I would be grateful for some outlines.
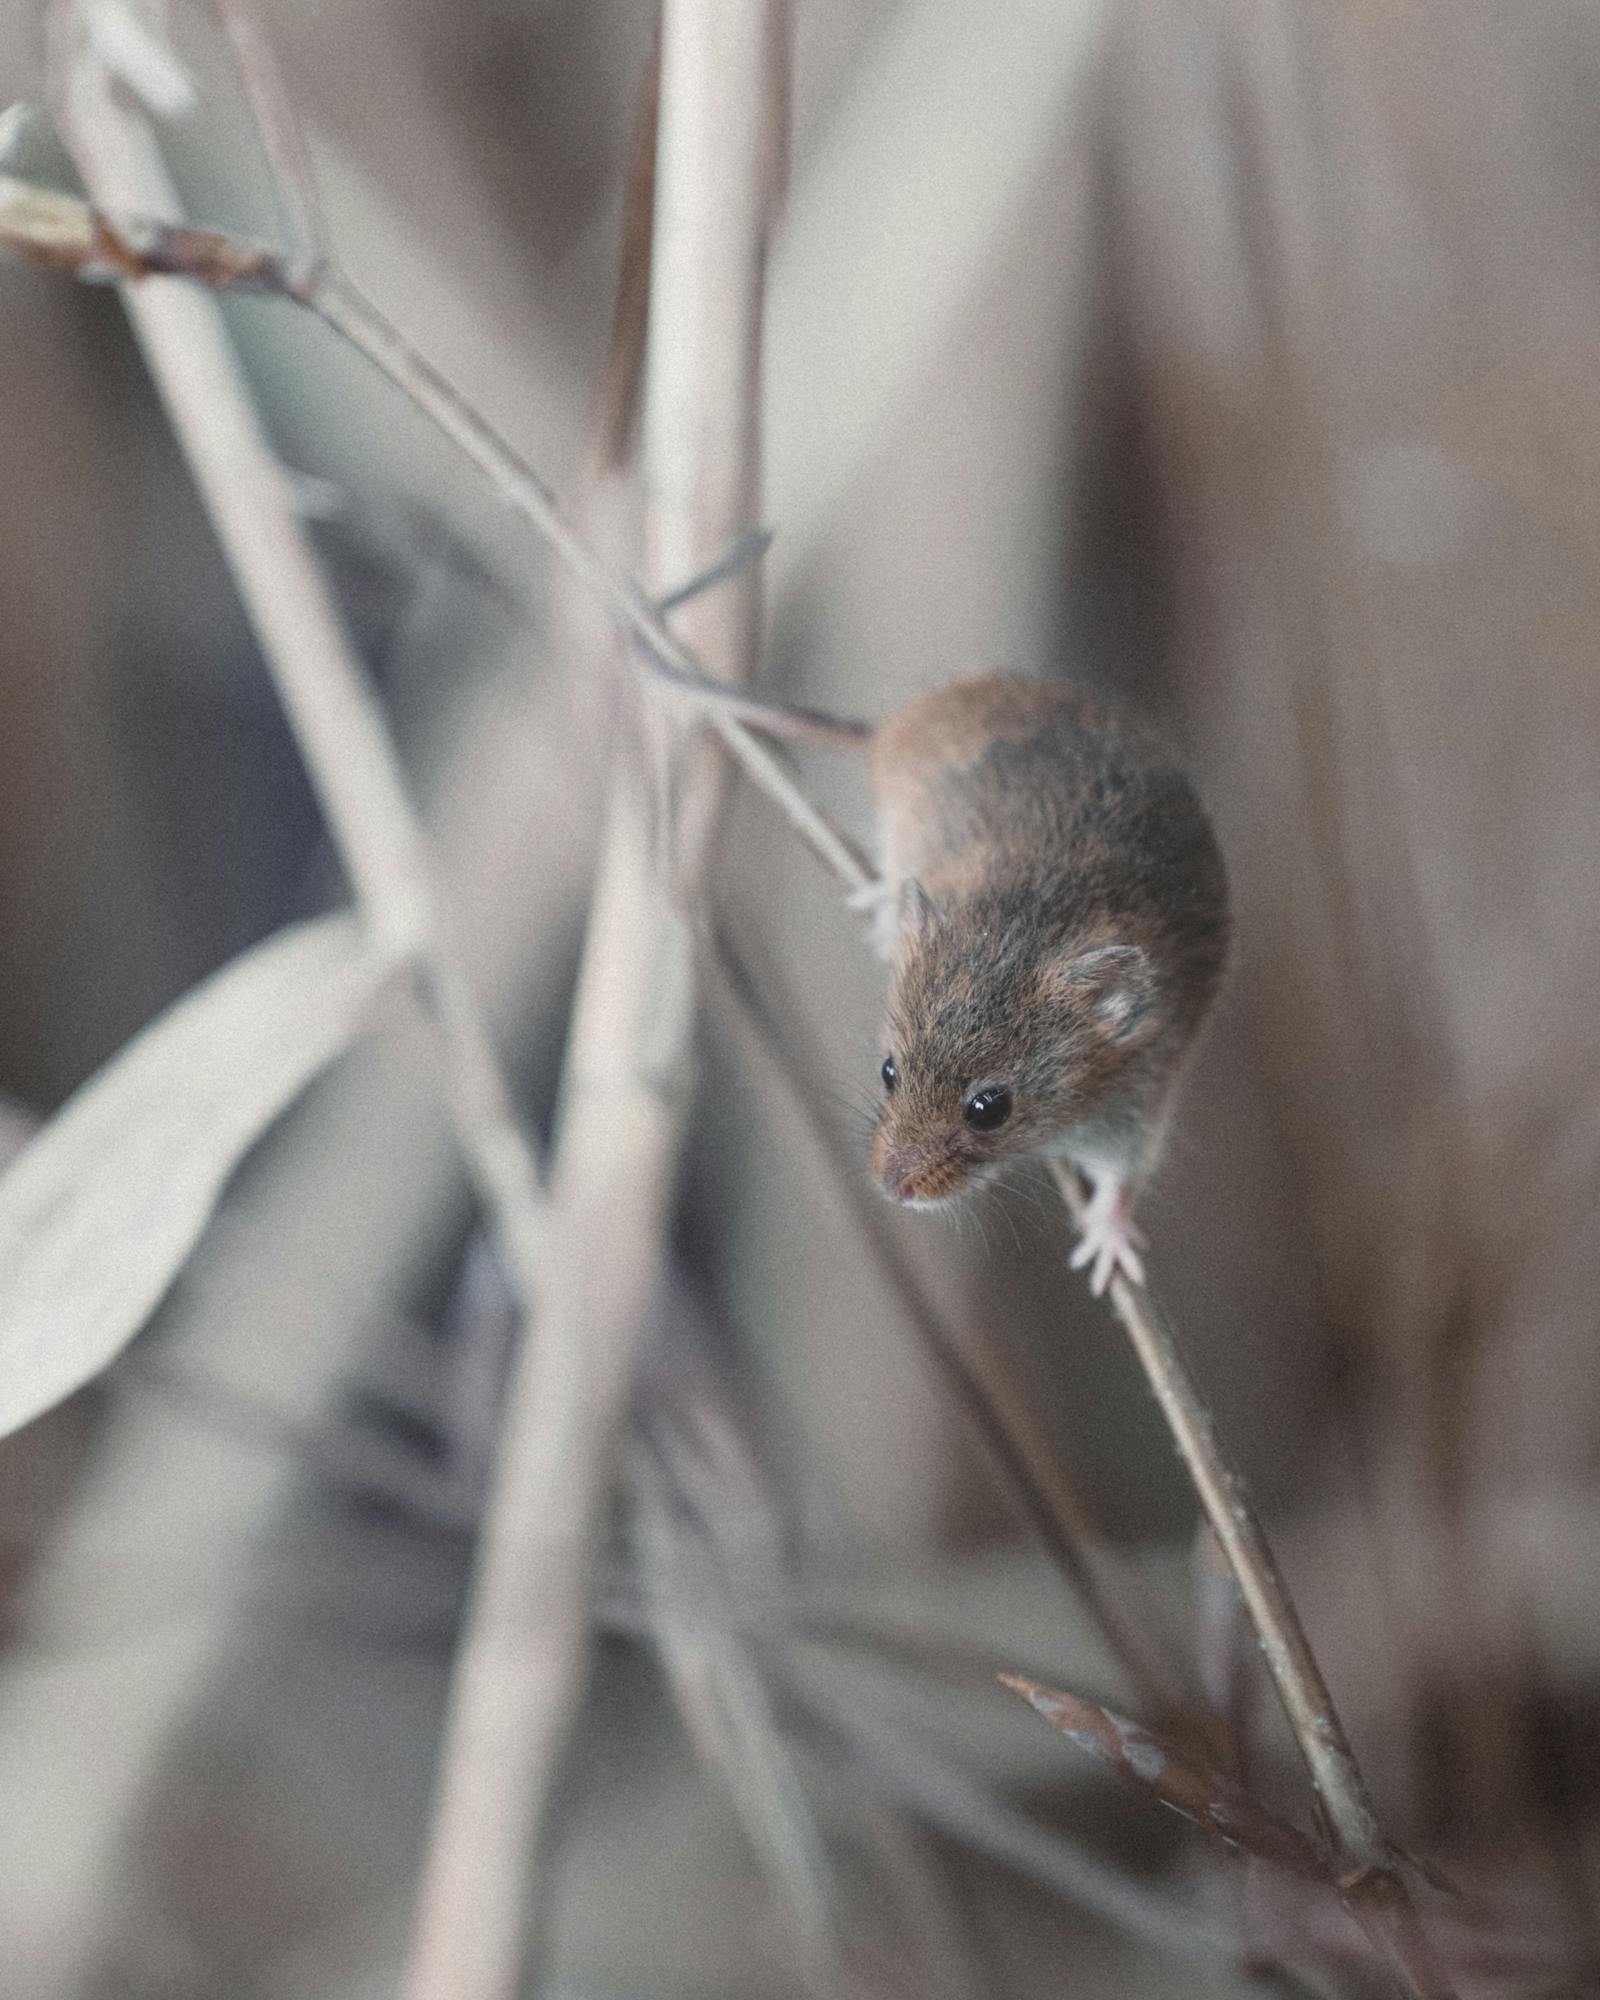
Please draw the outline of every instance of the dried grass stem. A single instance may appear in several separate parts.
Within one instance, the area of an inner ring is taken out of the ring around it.
[[[1418,2000],[1453,2000],[1453,1989],[1436,1962],[1381,1827],[1326,1683],[1240,1475],[1229,1465],[1209,1411],[1177,1347],[1173,1334],[1148,1292],[1119,1273],[1111,1281],[1110,1297],[1166,1418],[1201,1503],[1242,1594],[1281,1704],[1315,1785],[1341,1865],[1340,1889],[1352,1912]],[[1070,1215],[1080,1223],[1087,1200],[1075,1168],[1055,1161],[1051,1168]]]
[[[481,1008],[443,932],[431,887],[426,846],[382,711],[354,652],[298,516],[288,481],[264,433],[214,302],[191,288],[149,279],[123,293],[134,329],[235,580],[364,919],[379,946],[409,959],[436,1035],[444,1085],[459,1143],[525,1311],[532,1303],[541,1253],[542,1205],[538,1164],[518,1119]],[[106,208],[169,212],[177,200],[153,137],[85,57],[69,74],[70,138],[83,179]]]

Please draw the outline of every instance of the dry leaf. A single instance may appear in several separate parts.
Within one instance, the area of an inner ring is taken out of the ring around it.
[[[108,1365],[143,1325],[194,1247],[230,1175],[249,1148],[317,1073],[349,1046],[393,963],[378,954],[355,919],[340,914],[289,927],[208,978],[134,1038],[69,1100],[0,1178],[0,1436],[9,1434],[66,1397]]]
[[[1165,1805],[1218,1836],[1231,1847],[1320,1880],[1328,1879],[1328,1865],[1315,1845],[1289,1823],[1279,1818],[1232,1780],[1171,1742],[1095,1704],[1014,1675],[998,1676],[1080,1748],[1150,1791]]]

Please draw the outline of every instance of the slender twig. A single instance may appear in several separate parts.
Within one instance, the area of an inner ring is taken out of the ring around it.
[[[1183,1360],[1170,1329],[1148,1292],[1119,1273],[1111,1280],[1110,1300],[1135,1349],[1245,1602],[1283,1708],[1317,1791],[1340,1862],[1339,1886],[1349,1909],[1419,2000],[1452,2000],[1453,1990],[1427,1942],[1313,1651],[1244,1485],[1221,1446],[1209,1411]],[[1073,1223],[1081,1225],[1087,1199],[1075,1168],[1060,1160],[1051,1165]]]
[[[271,249],[218,232],[181,229],[105,204],[117,221],[82,203],[0,176],[0,251],[90,282],[125,282],[157,275],[184,277],[209,288],[248,291],[300,303],[352,346],[473,462],[505,505],[529,521],[655,668],[654,683],[699,710],[754,782],[789,819],[796,832],[850,892],[869,887],[874,872],[860,851],[799,788],[778,755],[737,718],[708,702],[706,665],[673,632],[648,592],[630,573],[608,560],[580,530],[549,484],[345,275],[317,266],[301,274]]]
[[[653,44],[628,179],[621,271],[599,446],[602,464],[619,463],[637,406],[647,327],[662,320],[653,247],[659,117],[660,29]],[[333,326],[327,302],[338,300],[340,285],[323,221],[308,144],[266,43],[232,0],[214,0],[234,47],[239,69],[281,197],[305,242],[307,266],[292,290]],[[667,613],[744,569],[771,537],[748,527],[713,563],[708,555],[690,583],[650,603],[634,579],[616,572],[609,581],[624,588],[612,614],[649,612],[634,634],[661,684],[693,699],[717,692],[718,684],[664,622]],[[753,779],[850,890],[861,890],[871,880],[871,867],[792,782],[779,759],[728,710],[713,708],[708,718]],[[477,445],[510,476],[501,493],[548,534],[564,515],[553,489],[478,417],[468,427]],[[346,280],[339,330],[371,361],[409,345]],[[768,87],[773,116],[765,178],[776,183],[786,154],[788,71],[784,55]],[[438,423],[448,404],[461,416],[473,415],[453,386],[411,349],[406,356],[413,387],[425,385],[439,408],[418,405]],[[678,359],[678,344],[670,336],[655,347],[668,366],[700,367],[698,357]],[[589,568],[575,571],[594,589],[608,565],[591,544]],[[744,465],[749,453],[707,451],[704,438],[699,449],[706,460]],[[680,410],[695,399],[669,389],[658,397],[658,406]],[[555,543],[570,565],[578,549],[569,518],[567,539]],[[711,512],[736,520],[737,509],[713,504]],[[746,593],[725,595],[717,618]],[[764,275],[753,303],[759,320]],[[776,192],[763,187],[761,199],[769,204]]]
[[[364,296],[344,276],[325,275],[296,296],[365,357],[476,464],[502,500],[537,529],[568,568],[603,606],[619,628],[629,634],[689,702],[696,700],[698,686],[711,678],[705,664],[670,629],[642,584],[604,556],[578,529],[550,486]],[[784,811],[802,838],[850,891],[868,887],[873,872],[862,856],[797,787],[778,756],[734,718],[711,707],[706,718],[754,781]]]
[[[1208,1519],[1198,1524],[1191,1561],[1194,1651],[1198,1677],[1213,1720],[1217,1757],[1230,1777],[1243,1784],[1250,1784],[1253,1764],[1250,1727],[1260,1680],[1250,1642],[1251,1629],[1239,1587]]]
[[[770,529],[758,528],[745,531],[723,555],[684,583],[656,600],[658,613],[667,614],[757,562],[764,556],[774,537]]]
[[[246,93],[285,217],[299,244],[299,283],[310,283],[331,259],[330,240],[305,133],[283,81],[271,49],[252,17],[233,0],[210,0],[231,47],[238,73]]]
[[[262,430],[215,302],[191,288],[147,282],[123,292],[127,310],[235,579],[364,918],[385,944],[410,957],[441,1056],[442,1078],[459,1142],[524,1312],[532,1306],[542,1254],[542,1198],[537,1161],[519,1123],[479,1003],[445,938],[434,903],[425,844],[386,725],[298,519],[287,480]],[[138,114],[119,102],[98,65],[85,55],[69,64],[63,79],[69,142],[86,183],[104,208],[163,214],[177,202],[154,141]]]

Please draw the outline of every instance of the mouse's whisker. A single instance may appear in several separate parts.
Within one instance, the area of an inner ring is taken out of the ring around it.
[[[1014,1221],[1004,1200],[1005,1190],[1003,1183],[990,1178],[980,1184],[977,1199],[989,1205],[993,1212],[999,1215],[1012,1235],[1014,1246],[1020,1255],[1022,1246]]]
[[[1059,1204],[1051,1202],[1028,1177],[1007,1176],[1001,1184],[1008,1202],[1024,1210],[1030,1235],[1036,1240],[1042,1234],[1048,1234],[1052,1242],[1056,1240],[1056,1232],[1059,1227]]]
[[[1010,1167],[995,1177],[991,1184],[999,1196],[1022,1203],[1036,1217],[1042,1218],[1052,1213],[1028,1172],[1031,1162],[1017,1162],[1016,1166],[1020,1171]]]

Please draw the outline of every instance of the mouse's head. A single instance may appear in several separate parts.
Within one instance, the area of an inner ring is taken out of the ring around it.
[[[1148,1058],[1159,1026],[1155,969],[1143,948],[1098,926],[1064,930],[1025,898],[964,901],[940,912],[914,882],[905,885],[887,1012],[882,1107],[872,1146],[873,1171],[888,1197],[911,1206],[932,1206],[955,1196],[1004,1160],[1045,1151],[1073,1127],[1117,1121]]]

